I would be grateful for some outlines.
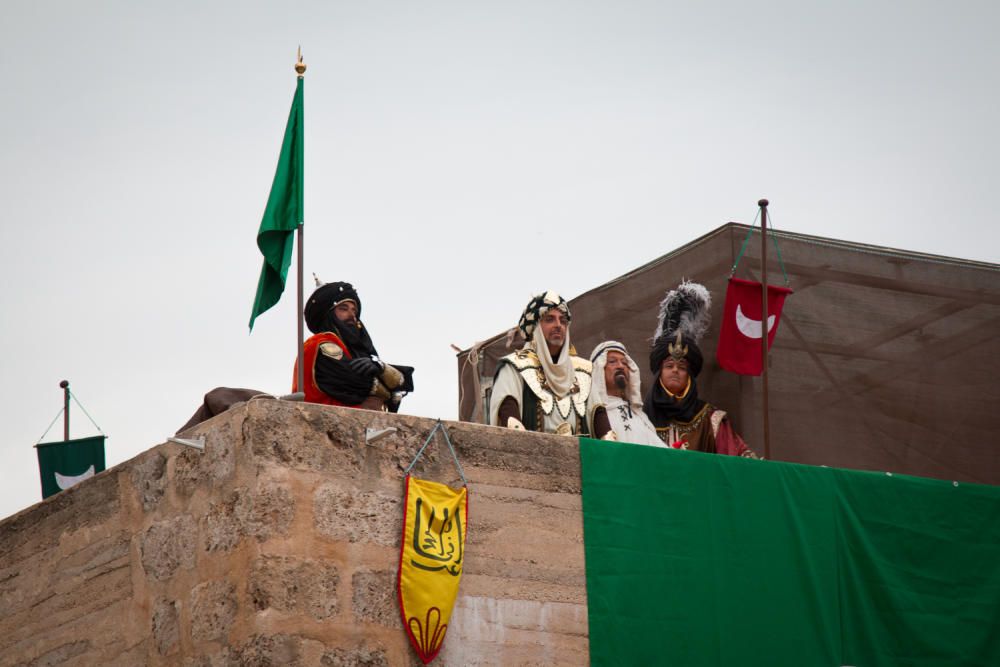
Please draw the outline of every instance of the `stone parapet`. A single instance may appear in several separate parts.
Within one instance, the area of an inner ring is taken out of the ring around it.
[[[168,442],[0,522],[0,665],[183,665],[187,667],[234,665],[419,665],[401,624],[395,590],[402,517],[404,471],[434,425],[430,419],[264,399],[242,404],[188,431],[185,437],[205,436],[204,452]],[[470,485],[469,520],[464,576],[445,645],[435,665],[587,664],[588,648],[579,458],[576,439],[503,430],[480,425],[448,422],[447,427]],[[413,474],[457,486],[461,483],[443,441],[429,446]],[[391,427],[396,431],[368,445],[365,431]]]

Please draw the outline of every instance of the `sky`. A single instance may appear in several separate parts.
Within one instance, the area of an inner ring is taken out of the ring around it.
[[[109,468],[163,442],[191,417],[206,391],[221,385],[288,393],[296,347],[296,303],[292,282],[278,305],[247,326],[262,261],[255,242],[295,87],[294,59],[300,44],[305,60],[305,272],[326,281],[349,280],[360,290],[365,322],[383,359],[414,366],[416,391],[403,401],[403,413],[456,419],[458,395],[455,351],[514,326],[531,294],[553,288],[570,299],[731,221],[752,222],[761,196],[770,199],[770,220],[776,229],[994,263],[1000,261],[1000,229],[994,216],[1000,131],[1000,42],[995,37],[1000,7],[990,2],[851,1],[827,2],[522,1],[221,2],[40,1],[0,7],[0,249],[0,349],[0,518],[41,500],[34,446],[61,409],[63,379],[107,438]],[[73,403],[72,437],[99,432]],[[63,438],[59,419],[44,440]]]

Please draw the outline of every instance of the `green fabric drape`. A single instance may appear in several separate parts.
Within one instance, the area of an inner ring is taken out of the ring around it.
[[[581,439],[584,520],[591,661],[592,665],[814,665],[819,666],[1000,665],[1000,488],[917,478],[747,459]]]

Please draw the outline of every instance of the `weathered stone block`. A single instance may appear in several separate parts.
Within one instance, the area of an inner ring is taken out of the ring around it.
[[[210,640],[224,638],[237,614],[237,603],[234,584],[223,580],[204,582],[195,587],[191,593],[191,636],[196,640]]]
[[[178,602],[160,598],[155,603],[152,620],[152,632],[158,653],[165,656],[176,652],[179,641],[178,608]]]
[[[66,643],[48,651],[29,662],[25,663],[20,663],[25,667],[55,667],[63,664],[72,659],[85,654],[91,647],[90,642],[85,640]]]
[[[201,436],[205,438],[205,445],[203,450],[184,448],[174,457],[173,484],[174,488],[181,496],[190,496],[198,486],[204,483],[217,485],[233,477],[236,467],[236,452],[243,440],[240,428],[243,423],[242,417],[235,413],[227,417],[220,417],[212,422],[211,426],[199,426],[193,431],[185,432],[185,437],[194,438]]]
[[[124,531],[102,536],[96,531],[88,536],[91,541],[82,543],[75,551],[67,545],[58,555],[49,553],[43,561],[20,561],[7,568],[0,558],[0,655],[20,638],[37,633],[40,625],[59,626],[53,619],[54,614],[69,607],[84,605],[94,609],[110,605],[131,595],[130,560],[130,535]],[[30,627],[24,625],[25,619],[37,619],[37,624]],[[46,570],[39,574],[40,563],[45,563]]]
[[[255,457],[287,467],[325,472],[339,472],[353,475],[361,472],[363,461],[363,427],[353,422],[339,419],[340,410],[329,410],[324,406],[302,405],[295,408],[299,410],[299,418],[308,422],[308,428],[293,430],[285,429],[276,421],[269,419],[252,419],[248,421],[247,440]],[[253,406],[254,414],[262,416],[282,407],[260,403]]]
[[[368,572],[360,571],[354,574],[352,578],[352,604],[353,614],[356,621],[375,623],[386,627],[397,628],[401,626],[400,613],[398,607],[395,587],[396,573],[391,571]]]
[[[299,667],[302,663],[300,641],[297,637],[283,634],[276,635],[256,635],[243,644],[232,650],[228,658],[228,667]]]
[[[212,653],[203,653],[199,655],[186,658],[182,667],[229,667],[230,652],[228,648],[224,648],[223,650]]]
[[[286,535],[293,518],[295,505],[292,493],[287,487],[274,485],[265,485],[255,489],[249,497],[249,503],[241,517],[247,535],[256,537],[261,542],[273,535]]]
[[[163,495],[166,479],[166,457],[158,451],[152,451],[142,458],[131,471],[130,475],[131,481],[141,501],[143,511],[150,512],[156,507]]]
[[[388,667],[389,663],[384,649],[379,648],[375,649],[365,646],[355,648],[336,648],[323,654],[320,664],[324,667]]]
[[[13,516],[0,521],[0,563],[4,566],[22,559],[31,559],[34,555],[58,546],[59,538],[63,533],[101,524],[121,511],[117,471],[108,470],[43,501]]]
[[[221,501],[212,505],[205,518],[205,551],[229,551],[244,537],[253,536],[262,542],[274,535],[286,535],[294,515],[295,504],[291,491],[285,486],[265,485],[250,491],[244,488],[233,491]]]
[[[383,546],[398,547],[402,528],[402,497],[368,492],[357,492],[342,485],[324,485],[317,490],[314,497],[314,524],[318,533],[336,540],[346,540],[350,542],[370,541]]]
[[[221,500],[213,503],[203,519],[205,550],[210,552],[219,551],[225,552],[233,549],[244,535],[239,518],[241,512],[238,508],[247,492],[246,489],[237,489],[223,496]]]
[[[144,569],[156,579],[161,580],[169,578],[180,568],[189,569],[194,566],[197,537],[197,527],[191,516],[183,515],[173,519],[155,523],[148,528],[142,538],[142,562]]]
[[[92,662],[89,655],[82,664],[99,664],[103,667],[133,667],[146,664],[150,653],[150,639],[146,638],[131,645],[122,640],[115,641],[112,645],[113,648],[105,648],[103,652],[106,657]],[[67,663],[72,665],[77,663]]]
[[[287,612],[304,612],[316,619],[330,618],[338,612],[338,601],[337,592],[339,577],[337,569],[332,565],[315,561],[276,556],[265,556],[254,562],[248,580],[248,593],[257,611],[271,608]]]
[[[80,576],[88,579],[100,576],[119,567],[127,565],[130,552],[130,535],[124,531],[119,531],[102,538],[94,538],[89,544],[74,552],[66,554],[59,564],[59,574],[61,578],[68,578]]]
[[[173,460],[173,483],[175,491],[182,496],[190,496],[206,476],[201,466],[203,453],[193,448],[184,448]]]
[[[280,428],[275,428],[275,424],[254,421],[249,433],[249,440],[252,444],[254,457],[255,456],[285,467],[324,472],[338,472],[357,475],[362,469],[359,454],[351,444],[352,440],[317,436],[330,428],[322,414],[313,415],[316,425],[313,429],[292,433]]]
[[[304,422],[305,429],[282,429],[278,416],[286,413],[289,407],[264,401],[253,406],[247,421],[246,438],[255,457],[284,467],[309,470],[351,478],[377,475],[402,477],[402,473],[424,441],[433,424],[427,420],[377,412],[311,404],[300,404],[295,406],[297,420]],[[450,455],[433,446],[425,451],[418,469],[423,470],[429,462],[431,466],[442,456],[451,467]],[[379,429],[388,426],[395,427],[395,433],[373,444],[365,443],[365,428]]]
[[[237,421],[233,419],[222,423],[215,429],[205,434],[206,440],[202,461],[202,468],[206,476],[216,484],[229,479],[233,476],[236,463],[235,458],[236,445],[242,438],[237,425],[242,426],[242,420]]]

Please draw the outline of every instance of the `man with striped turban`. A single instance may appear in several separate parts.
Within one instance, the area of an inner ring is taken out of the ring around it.
[[[595,417],[593,431],[588,427],[587,402],[591,389],[591,362],[576,355],[570,341],[570,312],[567,302],[558,294],[551,290],[533,297],[523,311],[518,327],[527,341],[523,348],[501,358],[494,380],[490,400],[490,425],[565,435],[589,435],[601,438],[611,430],[603,407]]]

